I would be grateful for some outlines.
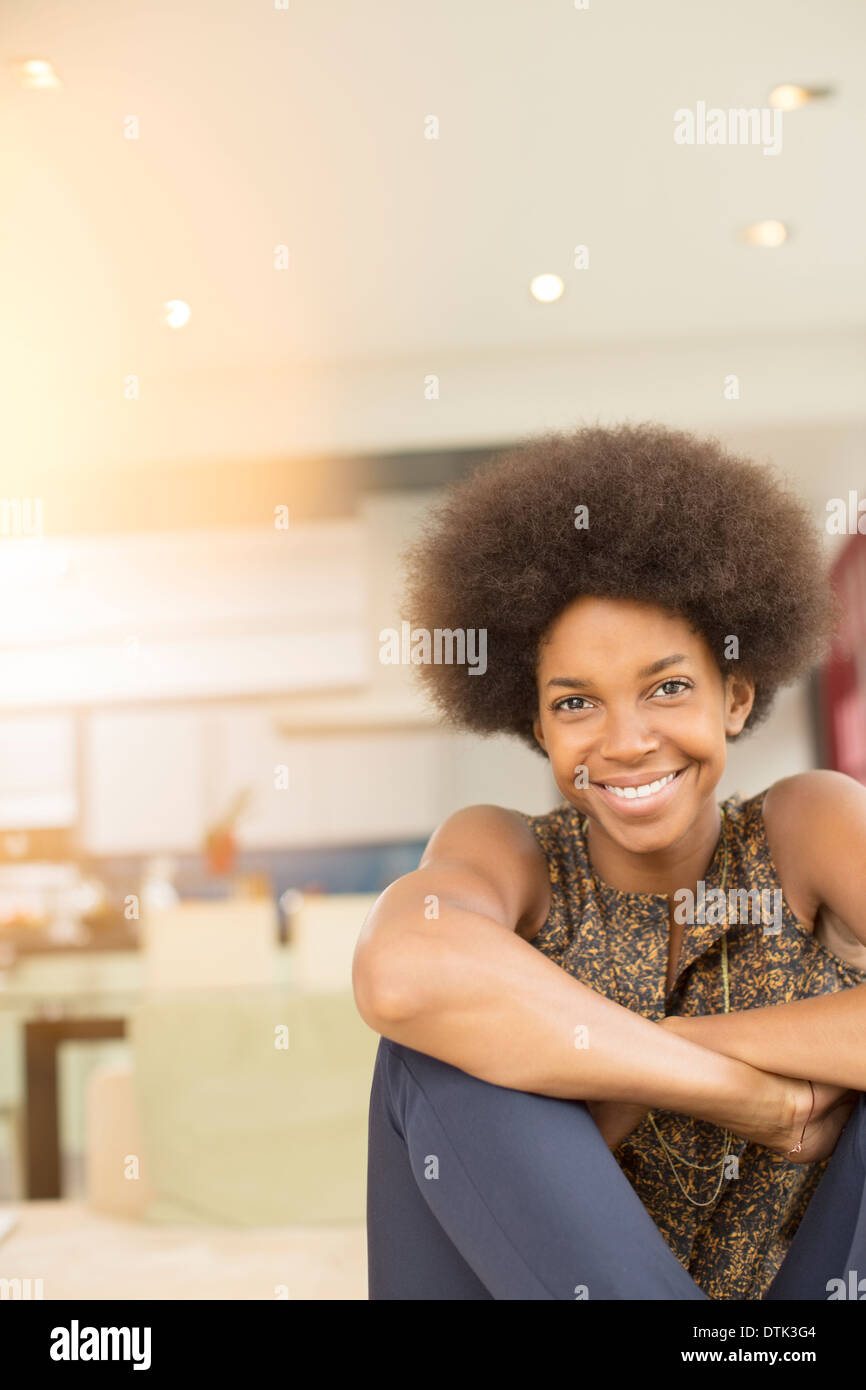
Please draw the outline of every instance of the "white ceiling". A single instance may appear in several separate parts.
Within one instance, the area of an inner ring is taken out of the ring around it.
[[[860,329],[866,319],[864,132],[866,128],[866,9],[859,0],[732,0],[721,6],[685,0],[591,0],[587,11],[566,0],[369,0],[288,0],[287,10],[242,0],[152,0],[141,6],[106,0],[4,5],[0,55],[0,287],[4,304],[0,363],[13,449],[38,451],[33,428],[41,419],[45,450],[126,459],[140,447],[114,418],[126,373],[183,397],[186,382],[247,381],[246,419],[255,414],[257,378],[290,392],[302,372],[323,363],[419,362],[419,372],[473,354],[557,352],[673,341],[815,337]],[[676,108],[762,106],[780,81],[834,86],[836,99],[784,116],[782,154],[766,157],[759,147],[680,147],[672,139]],[[779,252],[749,250],[736,240],[741,225],[768,216],[790,223],[792,238]],[[28,56],[50,58],[65,85],[57,91],[22,90],[10,64]],[[289,419],[251,445],[260,454],[328,440],[327,428],[297,436]],[[563,301],[543,307],[529,298],[528,280],[539,271],[557,271],[567,282]],[[219,388],[197,433],[204,453],[236,447],[219,428]],[[171,297],[189,301],[193,319],[177,333],[159,323],[160,305]],[[149,455],[171,452],[169,417],[150,419]],[[123,119],[133,114],[141,121],[138,141],[123,139]],[[590,270],[571,268],[576,244],[589,246]],[[274,246],[289,246],[289,270],[273,269]],[[424,119],[439,117],[441,139],[424,140]]]

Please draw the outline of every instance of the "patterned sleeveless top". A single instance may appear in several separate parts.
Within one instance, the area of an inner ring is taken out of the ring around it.
[[[727,814],[728,862],[725,899],[730,905],[732,889],[766,891],[765,904],[781,904],[781,913],[769,911],[762,923],[759,910],[710,911],[711,889],[720,887],[724,858],[723,835],[704,877],[706,900],[705,918],[730,916],[733,920],[685,923],[674,989],[666,1000],[669,935],[669,901],[665,894],[626,892],[601,881],[591,868],[580,812],[566,804],[543,816],[524,815],[548,861],[551,895],[549,916],[531,943],[589,987],[653,1021],[667,1014],[694,1015],[724,1012],[721,939],[727,939],[730,1010],[736,1012],[834,992],[866,982],[866,972],[837,957],[800,924],[784,897],[766,836],[762,792],[746,800],[737,793],[722,803]],[[712,1172],[697,1170],[673,1159],[681,1183],[695,1201],[705,1202],[720,1188],[710,1205],[694,1206],[682,1192],[647,1117],[612,1153],[675,1255],[711,1300],[759,1300],[764,1296],[780,1266],[829,1158],[798,1165],[762,1146],[734,1136],[726,1171],[731,1174],[718,1186],[725,1130],[709,1122],[655,1109],[655,1121],[668,1146],[693,1163],[713,1165]]]

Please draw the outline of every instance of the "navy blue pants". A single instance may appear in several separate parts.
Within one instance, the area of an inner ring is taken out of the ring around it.
[[[369,1299],[376,1300],[550,1299],[631,1300],[708,1300],[674,1255],[605,1143],[585,1104],[494,1085],[432,1057],[382,1037],[378,1050],[370,1096],[367,1197]],[[866,1094],[861,1092],[766,1299],[827,1300],[829,1279],[866,1278]]]

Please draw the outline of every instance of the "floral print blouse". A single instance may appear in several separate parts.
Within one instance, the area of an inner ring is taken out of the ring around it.
[[[666,996],[669,938],[669,904],[667,895],[622,891],[600,880],[589,862],[583,815],[566,803],[544,816],[524,815],[548,861],[551,895],[549,916],[531,943],[589,987],[653,1021],[670,1014],[697,1015],[724,1012],[721,940],[726,936],[730,1009],[737,1012],[834,992],[866,982],[866,972],[837,957],[798,921],[783,895],[765,832],[762,792],[745,800],[737,793],[723,802],[727,824],[726,903],[734,889],[758,890],[776,912],[710,910],[711,889],[721,886],[725,837],[721,835],[705,875],[706,910],[685,924],[674,989]],[[676,1256],[710,1299],[757,1300],[764,1296],[780,1266],[829,1158],[798,1165],[758,1144],[733,1136],[726,1176],[719,1184],[725,1130],[709,1122],[655,1109],[656,1126],[672,1150],[693,1163],[713,1166],[708,1172],[673,1160],[679,1183],[647,1117],[612,1153]],[[697,1201],[708,1205],[692,1205],[678,1183]]]

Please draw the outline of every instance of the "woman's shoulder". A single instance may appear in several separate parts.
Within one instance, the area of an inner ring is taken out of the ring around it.
[[[781,778],[748,800],[754,830],[765,838],[770,855],[785,889],[785,895],[799,919],[805,923],[813,922],[818,907],[825,901],[824,880],[835,862],[836,846],[842,826],[860,817],[866,826],[866,787],[842,772],[825,769],[814,769]]]
[[[814,834],[816,820],[838,804],[841,798],[850,797],[851,792],[866,799],[866,788],[844,773],[823,769],[813,769],[787,776],[767,785],[764,789],[747,797],[737,793],[722,803],[740,817],[745,825],[761,821],[769,839],[777,842],[781,838],[806,843]]]
[[[832,825],[864,813],[866,806],[866,787],[839,770],[813,769],[779,779],[750,800],[760,808],[768,838],[774,844],[783,842],[810,859]]]
[[[467,869],[493,886],[501,900],[510,905],[518,933],[534,928],[546,916],[548,892],[547,865],[537,838],[523,813],[491,803],[480,803],[452,812],[434,831],[420,860],[419,870],[436,866],[460,875]]]
[[[480,846],[512,850],[531,851],[537,847],[531,824],[532,818],[518,811],[491,803],[477,803],[454,811],[440,823],[429,840],[422,857],[422,863],[434,857],[453,858],[457,850],[470,853]]]

